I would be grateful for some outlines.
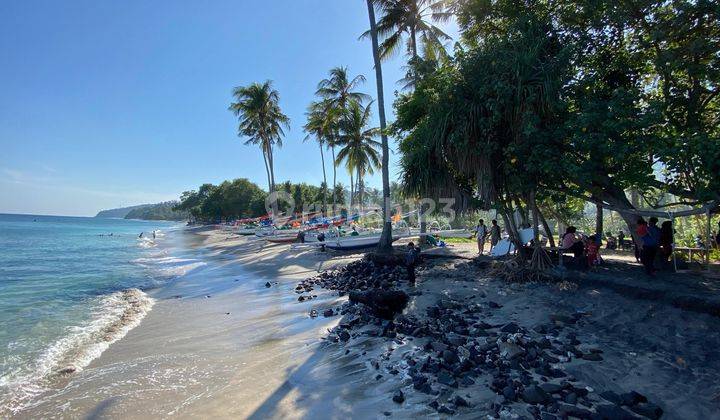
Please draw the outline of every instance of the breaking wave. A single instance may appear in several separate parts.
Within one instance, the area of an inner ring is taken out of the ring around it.
[[[155,301],[140,290],[134,288],[113,293],[99,299],[92,312],[91,320],[85,324],[66,328],[66,335],[46,348],[34,362],[25,369],[0,373],[0,417],[18,412],[32,405],[34,401],[54,384],[83,369],[93,360],[98,357],[113,343],[125,336],[132,328],[136,327],[151,309]]]

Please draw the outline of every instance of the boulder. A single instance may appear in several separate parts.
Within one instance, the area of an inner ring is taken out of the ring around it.
[[[368,291],[351,291],[349,294],[349,300],[353,303],[361,303],[369,307],[373,311],[374,315],[384,319],[392,319],[398,313],[403,311],[409,300],[409,296],[404,291],[382,290],[370,290]]]
[[[550,402],[552,399],[550,395],[540,387],[536,385],[532,385],[525,388],[521,395],[522,399],[527,403],[532,404],[544,404]]]

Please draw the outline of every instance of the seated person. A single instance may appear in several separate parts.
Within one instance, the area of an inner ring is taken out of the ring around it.
[[[573,226],[569,226],[566,231],[562,238],[561,244],[562,250],[568,252],[572,252],[574,256],[578,261],[582,258],[584,251],[584,246],[582,241],[577,235],[577,229]]]
[[[593,235],[588,238],[585,249],[587,260],[588,266],[592,266],[600,264],[600,259],[599,250],[600,248],[597,242],[597,235]]]

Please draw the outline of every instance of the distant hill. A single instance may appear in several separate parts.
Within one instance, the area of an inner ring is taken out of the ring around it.
[[[134,210],[139,209],[146,207],[152,206],[152,204],[142,204],[144,205],[139,205],[120,208],[105,210],[103,210],[97,213],[96,218],[125,218],[127,214]]]
[[[167,202],[152,204],[146,204],[121,208],[100,211],[95,217],[100,218],[120,218],[129,219],[152,220],[171,220],[178,221],[188,219],[188,213],[184,211],[176,211],[172,208],[177,205],[178,201],[169,201]]]
[[[157,220],[168,220],[179,221],[188,219],[189,215],[187,211],[177,211],[173,209],[178,203],[177,201],[170,201],[151,205],[143,206],[133,209],[124,216],[125,219]]]

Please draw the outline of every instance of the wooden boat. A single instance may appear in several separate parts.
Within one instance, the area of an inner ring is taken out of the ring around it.
[[[273,235],[267,236],[266,235],[265,240],[272,243],[292,243],[296,241],[297,239],[297,234],[283,234],[281,235]]]
[[[253,235],[256,233],[257,229],[256,227],[239,227],[236,231],[236,233],[240,235],[247,236]]]
[[[380,241],[381,235],[379,234],[374,234],[372,235],[348,236],[337,238],[333,238],[325,241],[325,246],[330,249],[337,250],[356,250],[377,247]],[[399,239],[402,236],[393,236],[393,242]]]

